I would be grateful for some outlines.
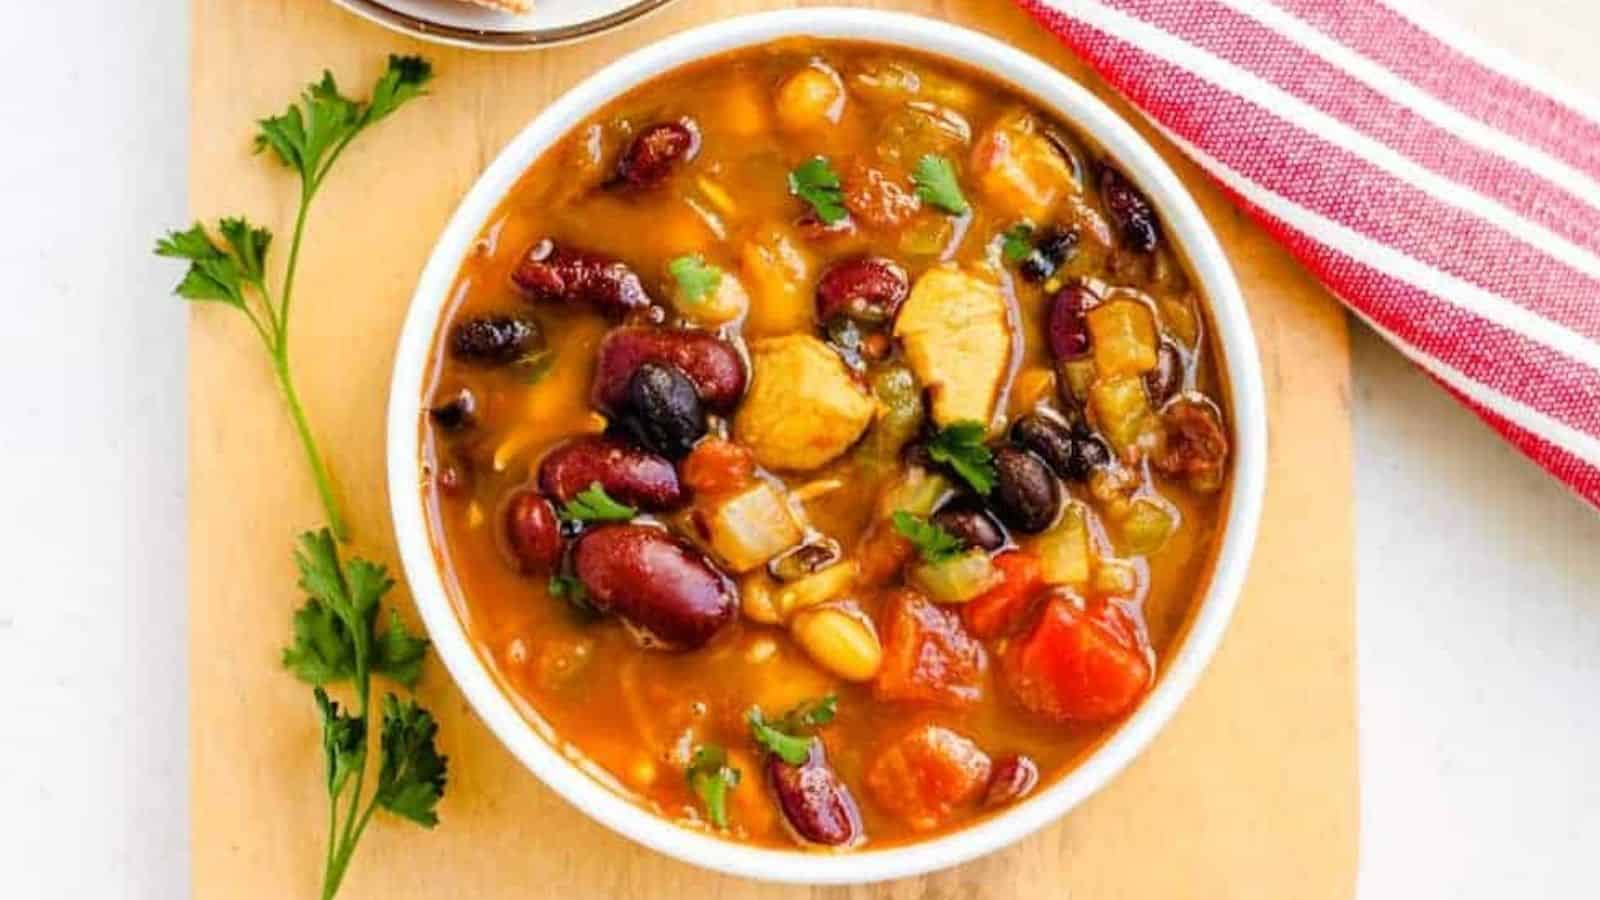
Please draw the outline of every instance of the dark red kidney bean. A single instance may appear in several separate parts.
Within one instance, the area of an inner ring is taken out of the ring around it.
[[[575,543],[572,556],[575,575],[587,589],[592,603],[601,612],[617,614],[652,642],[666,649],[692,650],[705,644],[719,629],[733,620],[737,606],[737,593],[733,582],[694,550],[659,528],[633,524],[612,524],[585,532]]]
[[[436,487],[442,495],[450,497],[460,497],[465,495],[470,489],[473,478],[470,464],[465,457],[446,461],[440,466],[435,477]]]
[[[706,418],[696,389],[688,377],[675,367],[647,362],[638,368],[629,382],[627,409],[620,422],[621,427],[643,446],[670,459],[680,459],[687,455],[707,430]]]
[[[1139,252],[1149,252],[1155,249],[1159,239],[1159,227],[1155,211],[1145,196],[1117,170],[1109,166],[1102,165],[1100,171],[1100,192],[1107,213],[1126,247]]]
[[[1060,485],[1045,462],[1032,452],[1014,447],[1002,447],[993,453],[997,477],[989,500],[1002,521],[1014,529],[1027,533],[1038,533],[1049,527],[1057,517],[1062,502]]]
[[[1184,381],[1184,364],[1180,353],[1175,345],[1169,341],[1163,340],[1159,346],[1156,366],[1144,375],[1146,390],[1153,407],[1159,408],[1179,392]]]
[[[1000,525],[983,510],[972,504],[958,503],[939,510],[932,518],[933,522],[962,541],[968,548],[978,548],[988,551],[999,550],[1006,542],[1006,536]]]
[[[547,239],[535,243],[512,273],[512,281],[533,301],[592,308],[604,314],[619,317],[629,312],[651,306],[651,301],[636,273],[625,263],[604,255],[580,249],[561,247]]]
[[[776,755],[769,755],[766,765],[767,779],[785,819],[795,834],[804,841],[827,846],[848,846],[860,840],[863,828],[858,809],[850,792],[827,763],[821,739],[812,738],[808,761],[798,766],[787,763]]]
[[[1087,324],[1086,313],[1098,300],[1084,285],[1074,284],[1062,288],[1051,298],[1046,331],[1049,346],[1054,357],[1059,360],[1075,359],[1088,353],[1091,348],[1091,339]]]
[[[681,162],[692,158],[698,150],[699,140],[698,130],[693,121],[688,119],[678,122],[666,122],[650,125],[638,133],[620,155],[617,166],[617,178],[633,187],[650,188],[664,181]]]
[[[1011,755],[999,759],[993,768],[983,801],[985,806],[992,807],[1010,804],[1026,797],[1037,786],[1040,776],[1036,763],[1027,755]]]
[[[476,398],[469,388],[461,388],[458,392],[439,405],[430,408],[429,413],[430,419],[441,429],[448,432],[460,431],[475,425],[476,407]]]
[[[816,313],[819,321],[826,322],[842,315],[861,322],[880,323],[891,321],[909,292],[909,278],[904,268],[892,260],[881,257],[864,257],[835,263],[820,277],[816,290]]]
[[[671,366],[682,372],[694,385],[705,408],[711,412],[726,413],[732,410],[744,393],[747,381],[745,363],[734,345],[705,331],[644,326],[627,326],[612,329],[599,344],[591,397],[593,404],[610,415],[620,413],[626,408],[629,383],[639,367],[648,362]]]
[[[459,360],[481,365],[504,365],[515,361],[527,353],[545,345],[537,322],[524,317],[504,315],[471,318],[458,323],[452,328],[449,345],[452,356]]]
[[[660,456],[622,441],[602,436],[589,436],[572,440],[549,451],[540,463],[538,474],[538,486],[543,493],[559,503],[566,503],[597,481],[609,496],[621,503],[648,511],[663,511],[679,507],[688,499],[672,462]]]
[[[563,548],[560,523],[553,506],[546,498],[533,491],[523,489],[514,494],[505,506],[504,521],[506,544],[521,571],[528,574],[548,574],[559,564]]]

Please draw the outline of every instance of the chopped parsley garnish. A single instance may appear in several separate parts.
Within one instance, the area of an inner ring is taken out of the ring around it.
[[[696,303],[715,292],[720,285],[723,273],[719,267],[706,263],[699,255],[686,255],[675,258],[668,263],[668,272],[676,280],[680,298],[689,303]]]
[[[588,590],[582,582],[574,576],[563,574],[551,575],[547,582],[547,590],[552,597],[564,600],[574,612],[587,619],[600,617],[600,612],[589,598]]]
[[[934,461],[948,465],[979,494],[987,496],[992,490],[996,475],[991,451],[984,443],[986,428],[981,422],[966,420],[953,423],[939,431],[927,445],[930,456]]]
[[[802,702],[774,722],[766,721],[759,707],[751,707],[747,716],[753,740],[760,746],[792,765],[802,765],[809,757],[812,743],[815,739],[811,734],[815,729],[832,721],[836,714],[837,696],[831,693],[820,698]]]
[[[950,214],[961,215],[968,211],[969,205],[961,191],[954,166],[948,158],[932,153],[920,158],[914,169],[912,177],[918,196],[925,202]]]
[[[934,564],[961,554],[963,547],[962,541],[938,525],[924,518],[899,509],[892,514],[892,521],[895,529],[910,541],[925,562]]]
[[[1007,263],[1019,263],[1033,252],[1033,244],[1034,228],[1030,223],[1020,222],[1007,229],[1002,235],[1002,255]]]
[[[843,194],[840,178],[826,158],[817,155],[791,171],[788,178],[790,192],[810,205],[818,218],[824,225],[832,225],[844,219],[848,214],[843,202]]]
[[[726,804],[728,792],[740,785],[741,771],[729,765],[726,751],[718,745],[699,745],[693,752],[686,774],[689,784],[705,808],[708,820],[717,828],[727,828],[727,815]]]
[[[560,517],[564,520],[583,523],[592,522],[614,522],[630,520],[638,514],[635,508],[619,502],[609,496],[597,480],[580,492],[559,511]]]

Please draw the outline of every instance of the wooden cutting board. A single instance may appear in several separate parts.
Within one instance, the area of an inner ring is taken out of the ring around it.
[[[907,898],[1160,898],[1349,898],[1353,892],[1357,833],[1351,461],[1347,335],[1340,307],[1164,142],[1144,129],[1192,189],[1229,251],[1250,305],[1267,375],[1272,442],[1265,520],[1250,579],[1231,632],[1191,698],[1147,752],[1109,787],[1063,821],[1011,849],[946,873],[861,889],[783,888],[710,874],[632,845],[557,798],[495,741],[436,663],[430,663],[419,693],[439,717],[452,780],[434,833],[379,817],[363,841],[343,898],[686,898],[752,897]],[[362,137],[324,188],[313,213],[294,313],[294,367],[309,414],[340,482],[360,554],[395,564],[384,486],[384,415],[392,352],[406,305],[433,241],[462,194],[503,144],[553,97],[614,57],[658,37],[733,13],[793,4],[759,0],[686,0],[635,26],[581,45],[521,55],[476,54],[416,44],[344,14],[324,0],[193,0],[191,209],[206,220],[242,211],[286,236],[295,196],[290,174],[249,151],[254,119],[278,110],[307,81],[329,67],[352,94],[364,94],[388,52],[425,53],[440,71],[433,94]],[[193,880],[197,898],[314,897],[322,863],[324,812],[316,720],[308,690],[281,671],[277,660],[298,598],[289,551],[294,534],[321,523],[319,506],[256,339],[242,319],[224,308],[196,308],[190,327],[190,639]],[[1048,35],[1003,0],[894,0],[873,4],[929,14],[992,33],[1080,78],[1132,119],[1136,117]],[[402,586],[393,599],[410,616],[412,602]]]

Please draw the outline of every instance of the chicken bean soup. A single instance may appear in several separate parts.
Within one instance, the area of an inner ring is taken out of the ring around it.
[[[1068,769],[1146,696],[1206,582],[1229,484],[1230,424],[1203,303],[1151,205],[1110,159],[1023,96],[978,74],[900,49],[833,41],[781,41],[672,71],[610,103],[546,153],[511,191],[463,265],[431,359],[421,467],[436,547],[469,632],[503,686],[621,789],[662,815],[737,841],[837,850],[914,841],[1017,803]]]

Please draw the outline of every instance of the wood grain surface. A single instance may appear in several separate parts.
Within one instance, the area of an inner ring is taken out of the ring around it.
[[[707,873],[635,846],[559,800],[495,741],[436,663],[430,663],[419,692],[439,717],[452,780],[434,833],[380,817],[364,839],[343,898],[743,898],[1160,898],[1346,899],[1353,893],[1357,828],[1351,479],[1347,334],[1339,306],[1164,142],[1143,128],[1193,190],[1236,266],[1261,344],[1272,419],[1269,482],[1261,541],[1234,625],[1194,694],[1148,751],[1111,785],[1062,821],[1006,851],[945,873],[872,887],[817,889],[770,886]],[[388,52],[425,52],[440,71],[433,94],[361,138],[322,191],[312,216],[294,314],[294,370],[352,520],[358,553],[396,565],[383,479],[385,407],[392,353],[405,307],[432,243],[460,197],[501,146],[550,99],[617,55],[685,27],[740,12],[796,4],[743,0],[686,0],[641,23],[581,45],[521,55],[487,55],[424,46],[352,18],[324,0],[193,0],[191,208],[205,220],[241,211],[287,235],[295,196],[290,174],[249,151],[254,119],[275,111],[325,66],[353,93],[364,93]],[[316,719],[308,689],[282,672],[277,659],[297,597],[289,551],[294,534],[320,523],[320,509],[256,338],[241,317],[221,308],[196,308],[190,326],[190,694],[194,893],[198,898],[310,898],[320,880],[325,822]],[[1137,120],[1085,67],[1004,0],[896,0],[872,5],[916,11],[989,32],[1062,68]],[[393,600],[415,620],[403,586]]]

